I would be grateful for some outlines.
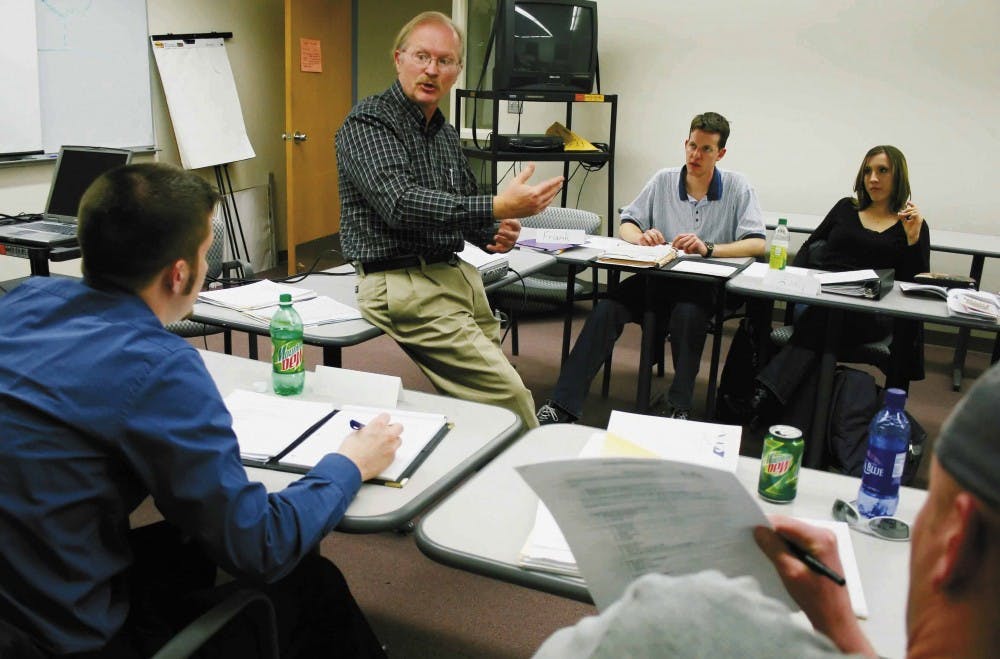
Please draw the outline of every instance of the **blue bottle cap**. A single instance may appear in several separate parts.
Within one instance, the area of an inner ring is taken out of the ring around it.
[[[907,395],[904,390],[897,388],[891,388],[886,390],[885,395],[885,405],[888,407],[900,409],[904,408]]]

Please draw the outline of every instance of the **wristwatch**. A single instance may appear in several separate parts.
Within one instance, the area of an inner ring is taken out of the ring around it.
[[[704,258],[708,258],[712,256],[715,248],[715,244],[709,241],[705,241],[704,243],[706,247],[706,252]]]

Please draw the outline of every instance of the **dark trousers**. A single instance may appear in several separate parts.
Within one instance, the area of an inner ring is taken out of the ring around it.
[[[610,355],[627,322],[641,322],[646,303],[646,285],[650,286],[651,305],[657,314],[657,337],[662,335],[659,330],[665,328],[669,330],[674,377],[668,392],[668,405],[684,409],[691,409],[694,387],[707,334],[708,321],[714,314],[716,290],[713,285],[638,275],[625,280],[610,293],[609,298],[600,301],[588,318],[560,373],[552,398],[559,406],[578,417],[582,416],[583,404],[592,380]]]
[[[829,324],[829,310],[819,307],[809,306],[794,322],[795,330],[788,344],[781,349],[758,374],[757,380],[768,388],[783,406],[787,404],[802,384],[817,366],[825,344],[826,331]],[[892,320],[863,313],[848,312],[843,314],[837,349],[839,351],[883,339],[893,332]]]
[[[106,647],[97,652],[69,655],[76,658],[134,659],[151,655],[185,625],[238,589],[251,587],[263,593],[272,601],[276,616],[280,657],[385,657],[381,646],[356,603],[342,574],[334,564],[316,553],[309,554],[285,577],[272,584],[253,584],[237,581],[215,587],[216,567],[196,544],[184,541],[174,527],[162,522],[133,530],[130,539],[136,559],[129,577],[131,610],[125,625]],[[247,616],[241,616],[221,630],[195,657],[256,657],[256,634],[261,632]]]

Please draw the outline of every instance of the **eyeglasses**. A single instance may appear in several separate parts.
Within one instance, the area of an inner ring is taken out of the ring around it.
[[[418,51],[414,53],[410,53],[407,51],[402,51],[407,53],[411,58],[415,62],[422,68],[426,68],[430,66],[432,62],[436,62],[438,69],[444,72],[450,73],[458,69],[461,65],[457,59],[448,56],[442,57],[434,57],[423,51]]]
[[[860,532],[880,538],[892,541],[908,541],[910,537],[910,526],[904,521],[895,517],[885,516],[869,518],[863,518],[853,502],[847,502],[837,498],[833,505],[832,515],[836,520],[848,523],[852,528]]]

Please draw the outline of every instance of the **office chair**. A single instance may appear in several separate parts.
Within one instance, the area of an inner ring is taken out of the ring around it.
[[[251,590],[243,589],[237,591],[190,623],[169,641],[154,655],[152,659],[184,659],[190,656],[228,624],[241,615],[246,615],[252,624],[257,648],[257,656],[266,659],[274,659],[278,657],[277,629],[274,610],[270,601],[264,594]]]
[[[518,333],[517,318],[518,312],[538,312],[560,308],[566,299],[566,282],[569,266],[557,263],[539,272],[504,286],[491,295],[496,306],[506,311],[510,320],[512,351],[513,355],[518,355]],[[600,215],[585,210],[557,207],[549,207],[539,214],[521,219],[522,227],[553,229],[579,229],[590,235],[596,235],[601,227]],[[574,289],[574,299],[582,299],[591,295],[593,288],[591,284],[577,280]]]
[[[241,616],[247,616],[256,644],[256,656],[265,659],[274,659],[278,657],[277,629],[274,609],[269,599],[259,592],[242,588],[230,594],[227,598],[198,617],[177,633],[153,655],[153,659],[185,659],[193,654],[227,625]],[[40,651],[28,635],[8,622],[0,619],[0,656],[24,659],[45,659],[48,655]]]
[[[206,282],[223,277],[237,277],[243,279],[252,278],[254,273],[251,264],[241,260],[223,261],[223,253],[226,236],[225,224],[221,217],[213,217],[212,222],[213,241],[207,253],[206,257],[208,268],[206,275]],[[224,350],[226,354],[232,354],[231,331],[222,327],[210,325],[205,323],[188,320],[182,320],[166,325],[166,330],[185,338],[198,337],[221,333],[224,335]]]

